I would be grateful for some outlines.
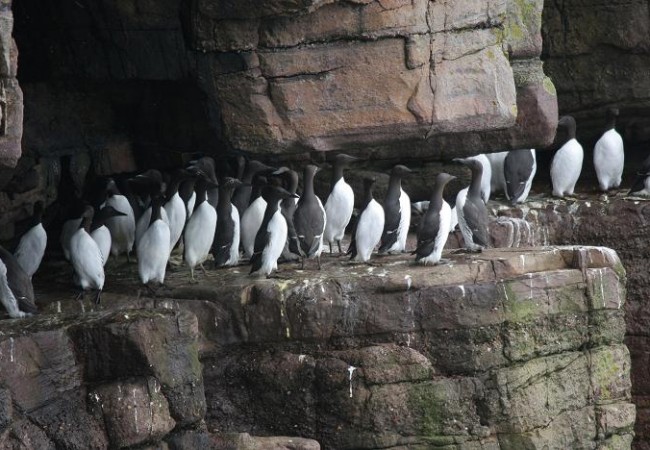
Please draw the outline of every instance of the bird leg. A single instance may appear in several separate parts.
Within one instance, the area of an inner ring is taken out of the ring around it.
[[[126,254],[126,258],[127,264],[131,263],[130,257],[130,253],[127,249]]]
[[[303,257],[301,257],[301,270],[304,270],[305,258]]]
[[[339,254],[343,254],[343,252],[341,246],[341,241],[339,240],[338,239],[337,243]]]
[[[101,290],[97,290],[94,301],[96,305],[99,305],[101,301]]]
[[[330,255],[334,254],[333,253],[332,244],[333,243],[329,242]]]
[[[199,265],[202,270],[203,274],[206,275],[207,275],[207,272],[203,264],[204,263],[200,263]]]
[[[194,267],[190,267],[190,271],[191,275],[190,282],[192,284],[198,283],[194,275]]]
[[[82,288],[76,296],[75,295],[75,300],[80,301],[80,300],[83,301],[85,292]]]
[[[318,255],[316,259],[317,259],[318,269],[319,270],[321,270],[321,262],[320,255]]]

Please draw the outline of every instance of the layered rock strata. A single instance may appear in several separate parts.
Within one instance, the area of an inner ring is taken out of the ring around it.
[[[449,255],[448,264],[434,267],[413,266],[408,256],[379,258],[376,266],[350,265],[337,258],[326,258],[322,272],[286,267],[276,279],[251,280],[242,268],[211,272],[197,285],[189,284],[186,270],[170,272],[167,289],[159,291],[159,298],[133,297],[137,278],[132,267],[120,265],[111,270],[119,274],[102,298],[107,308],[163,308],[195,312],[206,397],[208,429],[216,434],[246,432],[255,435],[298,435],[318,441],[323,448],[455,448],[460,449],[483,448],[628,448],[631,442],[635,408],[630,402],[629,352],[622,343],[624,332],[625,272],[615,253],[605,248],[571,247],[540,249],[489,250],[480,255]],[[46,312],[64,314],[93,306],[45,293]],[[56,282],[48,288],[60,293]]]

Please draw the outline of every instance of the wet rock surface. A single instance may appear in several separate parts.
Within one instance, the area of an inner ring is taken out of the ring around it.
[[[476,255],[446,253],[447,264],[433,267],[414,266],[409,255],[377,258],[374,266],[352,265],[342,258],[326,256],[320,272],[310,265],[302,272],[295,263],[283,266],[275,279],[250,279],[246,265],[201,275],[199,284],[191,284],[185,267],[173,267],[155,297],[138,283],[135,265],[110,260],[106,288],[99,308],[88,299],[76,302],[62,263],[50,263],[45,275],[35,280],[44,315],[33,319],[3,322],[8,328],[20,325],[24,333],[49,323],[68,332],[59,332],[62,357],[52,358],[71,373],[54,382],[31,377],[49,399],[69,390],[81,390],[88,423],[95,425],[104,444],[141,445],[161,439],[171,448],[283,448],[478,448],[570,448],[629,448],[636,411],[630,401],[630,359],[624,344],[625,272],[615,252],[602,248],[578,247],[492,249]],[[7,386],[14,402],[39,411],[44,400],[26,393],[16,384]],[[0,347],[6,365],[13,337],[15,359],[27,344],[9,329]],[[28,415],[53,443],[58,435]],[[129,399],[121,404],[115,401],[128,385]],[[97,405],[107,395],[118,407]],[[138,410],[138,421],[123,421],[133,410]],[[297,436],[301,438],[275,438],[259,436]],[[46,373],[67,373],[59,367]],[[141,417],[156,417],[151,424]],[[11,427],[18,422],[15,411]]]

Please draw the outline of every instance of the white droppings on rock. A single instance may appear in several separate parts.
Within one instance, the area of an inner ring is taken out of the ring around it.
[[[9,338],[10,344],[10,362],[14,363],[14,353],[15,349],[14,338],[12,337]]]
[[[302,354],[301,353],[298,357],[298,359],[299,363],[303,364],[306,357],[306,355]]]
[[[61,301],[57,301],[57,313],[61,313],[62,312],[61,307]]]
[[[466,294],[465,288],[464,285],[460,285],[458,286],[461,291],[462,298],[465,298]]]
[[[404,276],[404,278],[406,282],[407,286],[407,290],[411,290],[410,289],[412,285],[412,281],[411,276],[407,274],[407,275]]]
[[[353,396],[352,381],[352,377],[354,372],[357,368],[351,365],[350,365],[347,370],[348,370],[349,386],[349,397],[352,398]]]

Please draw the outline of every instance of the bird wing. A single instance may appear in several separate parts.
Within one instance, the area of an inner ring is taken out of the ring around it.
[[[24,270],[20,266],[18,262],[13,255],[0,246],[0,256],[7,268],[8,285],[18,302],[19,309],[24,312],[33,313],[38,312],[35,302],[33,287],[31,280]]]
[[[381,244],[379,250],[381,252],[386,251],[391,248],[398,238],[398,231],[400,223],[401,211],[399,197],[392,201],[387,201],[384,206],[385,214],[385,220],[384,227],[381,239]]]
[[[416,254],[416,259],[419,259],[428,256],[433,252],[436,240],[440,227],[440,213],[437,211],[428,210],[423,220],[420,225],[417,235],[417,247],[414,253]]]
[[[472,201],[468,197],[463,208],[465,221],[467,226],[471,231],[474,243],[486,247],[489,245],[488,227],[488,217],[487,210],[484,203],[482,201],[478,204]]]
[[[262,255],[265,248],[270,238],[270,234],[266,227],[262,226],[258,231],[255,238],[254,249],[253,255],[252,255],[250,260],[251,264],[251,269],[249,273],[253,273],[258,271],[262,266]]]

